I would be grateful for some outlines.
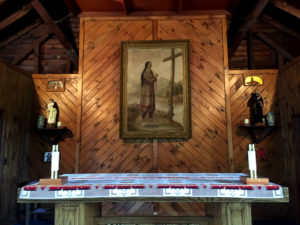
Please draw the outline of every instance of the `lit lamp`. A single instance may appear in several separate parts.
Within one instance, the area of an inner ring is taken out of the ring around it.
[[[248,76],[244,77],[244,86],[258,86],[263,85],[263,79],[259,76],[249,75],[251,76]]]

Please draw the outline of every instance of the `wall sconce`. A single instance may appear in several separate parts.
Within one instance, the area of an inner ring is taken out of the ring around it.
[[[258,86],[263,85],[263,79],[259,76],[249,75],[251,76],[245,76],[244,79],[244,86]]]

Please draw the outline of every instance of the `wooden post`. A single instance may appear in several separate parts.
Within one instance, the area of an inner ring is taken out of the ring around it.
[[[227,137],[228,157],[228,162],[229,170],[230,172],[234,172],[233,151],[232,127],[231,110],[230,88],[229,79],[229,71],[227,42],[227,38],[226,31],[227,31],[226,18],[223,18],[222,21],[223,42],[223,53],[224,73],[224,93],[225,97],[226,117]]]
[[[212,218],[210,225],[252,225],[251,208],[251,203],[207,203],[206,206],[206,214],[207,216]]]
[[[34,48],[34,70],[33,68],[34,73],[40,73],[40,45],[36,45]]]
[[[75,203],[56,203],[55,208],[55,225],[94,225],[94,218],[97,216],[101,215],[101,205],[98,204],[100,203],[77,203],[73,202]]]
[[[251,29],[248,33],[247,40],[247,47],[248,63],[248,68],[249,70],[254,69],[255,69],[254,52],[253,35]]]

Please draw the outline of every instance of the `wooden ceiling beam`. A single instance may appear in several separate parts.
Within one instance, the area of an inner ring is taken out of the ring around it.
[[[28,13],[31,9],[32,8],[30,4],[26,4],[28,5],[24,5],[21,10],[18,11],[14,13],[5,19],[1,21],[0,22],[0,30],[2,30],[16,21]]]
[[[262,33],[258,32],[254,32],[254,35],[259,39],[282,55],[283,56],[290,60],[294,59],[294,56],[292,55],[283,48],[278,44],[269,38],[269,37]]]
[[[270,25],[287,34],[299,40],[300,40],[300,33],[296,32],[293,30],[272,19],[272,18],[266,15],[263,15],[262,17],[262,21]]]
[[[296,17],[300,19],[300,9],[298,9],[295,7],[287,3],[286,1],[282,0],[271,0],[274,5],[278,8]]]
[[[54,21],[43,6],[39,0],[33,0],[31,3],[33,7],[37,12],[45,23],[46,23],[53,33],[58,39],[67,51],[67,54],[70,58],[75,67],[77,67],[78,63],[78,59],[77,48],[76,50],[62,31]]]
[[[232,37],[229,41],[228,45],[229,49],[229,55],[232,56],[235,51],[238,47],[240,43],[245,37],[246,36],[248,31],[254,23],[265,7],[269,1],[270,0],[259,0],[249,15],[246,16],[243,22],[235,32],[233,31],[235,33],[228,34],[229,37]]]
[[[47,29],[40,37],[38,40],[37,40],[30,46],[21,51],[21,55],[20,53],[13,61],[13,64],[17,65],[24,60],[26,56],[27,56],[38,46],[43,42],[51,35],[51,31]]]
[[[0,43],[0,48],[1,48],[17,39],[22,36],[24,35],[33,29],[41,24],[41,20],[39,19],[32,24],[26,27],[20,31],[15,34],[14,34],[5,40],[1,42]]]

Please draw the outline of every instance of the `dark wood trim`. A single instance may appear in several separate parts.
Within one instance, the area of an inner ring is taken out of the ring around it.
[[[269,1],[270,0],[259,0],[258,2],[253,9],[250,14],[246,16],[244,20],[240,26],[237,30],[238,31],[231,30],[233,31],[227,35],[230,37],[232,37],[229,43],[228,42],[229,52],[229,56],[232,56],[240,44],[240,43],[245,37],[248,31],[254,23],[265,7]]]
[[[254,32],[255,36],[258,38],[270,47],[272,48],[278,52],[283,56],[291,60],[294,59],[294,56],[292,55],[283,48],[278,44],[269,38],[269,37],[262,33]]]
[[[20,10],[14,13],[0,22],[0,30],[2,30],[16,21],[28,13],[32,8],[30,4],[26,4],[28,5],[22,6],[24,7]]]
[[[57,25],[48,13],[39,0],[33,0],[31,3],[34,8],[40,16],[42,19],[49,27],[53,33],[59,40],[60,42],[64,47],[67,51],[67,54],[71,59],[75,67],[79,66],[78,65],[78,58],[77,49],[74,48],[68,39],[62,31]]]

